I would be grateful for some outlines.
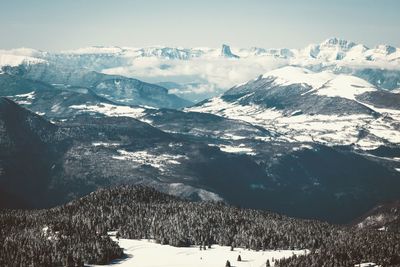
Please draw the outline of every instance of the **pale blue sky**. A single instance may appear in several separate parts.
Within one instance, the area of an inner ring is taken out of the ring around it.
[[[262,0],[157,0],[36,0],[0,0],[0,50],[16,47],[29,47],[50,51],[70,49],[94,45],[141,46],[155,45],[182,46],[186,47],[203,46],[219,47],[223,42],[238,47],[280,47],[299,48],[311,43],[319,42],[329,37],[335,36],[372,46],[381,43],[385,43],[400,47],[400,0],[337,0],[333,1],[301,0],[279,0],[274,1]]]

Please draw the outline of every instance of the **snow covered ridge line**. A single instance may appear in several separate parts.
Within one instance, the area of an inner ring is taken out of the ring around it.
[[[371,92],[379,90],[375,86],[364,80],[355,76],[340,74],[335,74],[331,71],[314,72],[308,69],[290,66],[285,67],[270,71],[261,76],[264,79],[272,79],[275,86],[283,86],[295,84],[305,84],[311,86],[311,90],[302,94],[303,95],[311,93],[324,96],[333,97],[340,97],[355,100],[355,97],[366,92]]]
[[[119,75],[149,81],[164,83],[163,87],[168,87],[171,93],[195,102],[214,96],[233,86],[273,69],[284,66],[301,66],[316,70],[330,69],[338,72],[354,74],[361,77],[368,76],[373,83],[383,88],[390,89],[400,88],[400,79],[391,73],[400,71],[400,49],[383,44],[371,49],[348,41],[335,38],[331,38],[321,43],[310,45],[303,49],[274,48],[270,49],[253,47],[249,48],[232,48],[227,45],[217,48],[191,48],[156,46],[139,48],[129,47],[92,47],[60,52],[46,52],[29,49],[0,50],[0,66],[11,65],[45,63],[58,66],[92,70],[98,72],[111,75]],[[369,73],[369,69],[374,69],[373,73]]]
[[[9,52],[8,51],[4,52],[4,50],[0,50],[0,67],[3,66],[17,66],[23,64],[30,65],[32,64],[46,63],[48,62],[44,59],[35,57],[19,55],[9,54]]]
[[[258,78],[234,87],[226,92],[222,97],[215,97],[199,105],[184,109],[186,111],[210,113],[232,119],[240,120],[263,127],[284,141],[299,142],[318,142],[330,145],[346,145],[355,144],[363,149],[373,149],[386,143],[400,144],[400,137],[398,133],[400,121],[400,110],[393,105],[389,108],[377,107],[370,102],[366,103],[362,99],[383,94],[382,103],[386,103],[389,98],[393,98],[395,94],[377,88],[363,79],[348,75],[336,74],[330,71],[315,72],[299,67],[286,66],[266,73]],[[315,113],[312,106],[316,104],[315,98],[332,104],[322,105]],[[312,111],[303,113],[303,109]],[[293,98],[298,101],[293,104]],[[352,105],[358,109],[353,109]]]
[[[266,266],[267,259],[273,267],[274,261],[279,259],[291,257],[294,255],[305,255],[309,253],[309,250],[272,250],[260,251],[248,250],[240,248],[235,248],[232,252],[230,247],[225,246],[213,245],[209,248],[201,250],[197,246],[185,247],[175,247],[168,245],[164,245],[158,244],[153,241],[149,240],[117,239],[115,236],[116,232],[108,232],[112,239],[117,242],[124,251],[127,257],[123,259],[117,260],[108,265],[91,265],[94,266],[111,266],[126,267],[130,266],[153,267],[175,267],[179,266],[192,267],[217,267],[224,266],[227,260],[234,266],[240,267],[251,266]],[[239,254],[241,261],[238,261]]]
[[[0,50],[0,59],[4,55],[4,63],[10,62],[15,63],[21,61],[21,59],[38,59],[51,61],[55,58],[86,56],[95,56],[108,55],[126,58],[154,57],[168,59],[188,60],[195,58],[207,58],[226,57],[235,59],[257,57],[266,57],[292,59],[299,62],[301,60],[326,61],[324,62],[341,61],[352,62],[356,61],[371,62],[377,61],[384,62],[400,62],[400,49],[386,44],[378,45],[373,48],[369,48],[364,45],[333,37],[327,39],[321,43],[317,44],[311,44],[302,49],[280,48],[262,48],[258,47],[244,48],[232,48],[224,43],[221,48],[213,48],[203,47],[193,48],[154,46],[138,48],[132,47],[104,46],[95,46],[64,51],[53,53],[25,48],[6,50]]]

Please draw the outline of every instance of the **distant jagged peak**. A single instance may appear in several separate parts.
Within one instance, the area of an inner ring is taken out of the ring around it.
[[[397,50],[397,48],[390,45],[384,44],[379,44],[381,45],[377,45],[374,49],[375,51],[379,51],[380,52],[383,54],[384,54],[388,55],[396,52]]]
[[[90,47],[77,48],[79,49],[61,51],[60,53],[63,54],[115,54],[120,53],[124,51],[124,49],[118,46],[88,46]]]
[[[344,51],[348,50],[357,45],[357,44],[351,41],[346,40],[335,37],[332,37],[327,39],[320,44],[320,47],[336,47],[341,49],[339,50],[344,50]]]
[[[4,53],[4,54],[0,52],[0,67],[5,66],[11,66],[13,67],[18,66],[23,64],[28,65],[42,63],[46,63],[47,61],[41,58],[37,57],[21,55],[9,53]]]
[[[199,57],[204,54],[204,51],[196,49],[179,47],[146,47],[141,49],[140,48],[139,54],[146,57],[154,57],[152,56],[159,57],[169,59],[175,59],[186,60],[191,58],[195,58]]]
[[[221,56],[229,58],[238,58],[240,57],[232,53],[231,49],[229,45],[223,44],[222,47],[221,52]]]
[[[259,47],[252,46],[254,47],[250,47],[249,50],[251,52],[256,53],[254,54],[259,54],[267,52],[267,49]]]
[[[361,46],[351,41],[346,40],[335,37],[332,37],[327,39],[319,44],[311,44],[303,49],[299,50],[300,51],[299,55],[302,57],[322,60],[329,61],[341,60],[346,57],[348,52],[354,50],[358,57],[359,55],[369,49],[366,47],[361,45]]]
[[[6,54],[18,56],[33,57],[39,57],[44,55],[48,53],[40,50],[29,48],[23,47],[19,47],[21,48],[15,48],[6,50],[0,49],[0,54]]]

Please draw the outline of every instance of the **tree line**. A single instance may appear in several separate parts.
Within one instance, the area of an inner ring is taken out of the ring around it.
[[[234,207],[222,203],[204,202],[191,202],[159,192],[151,188],[139,186],[122,186],[109,189],[101,189],[82,198],[53,209],[28,211],[22,210],[0,210],[0,257],[0,266],[82,266],[86,263],[91,264],[104,264],[123,256],[123,251],[106,233],[112,230],[117,231],[117,236],[133,239],[152,239],[161,244],[184,247],[193,245],[206,247],[214,244],[258,250],[309,249],[309,254],[275,261],[275,266],[350,266],[365,261],[370,261],[386,266],[395,266],[400,264],[400,233],[341,227],[314,220],[305,220],[292,218],[275,213]]]

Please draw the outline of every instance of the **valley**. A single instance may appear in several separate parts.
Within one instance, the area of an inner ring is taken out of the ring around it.
[[[189,266],[223,266],[228,259],[233,266],[265,266],[267,258],[272,266],[352,266],[373,261],[378,266],[396,266],[400,264],[398,251],[399,227],[398,202],[400,198],[400,101],[399,48],[383,45],[372,48],[337,38],[330,38],[320,43],[297,49],[232,48],[224,44],[222,48],[126,47],[92,47],[60,52],[48,52],[30,49],[0,50],[0,242],[0,265],[27,266],[135,265],[150,266]],[[238,252],[244,260],[237,263]],[[10,252],[21,247],[15,255]]]

